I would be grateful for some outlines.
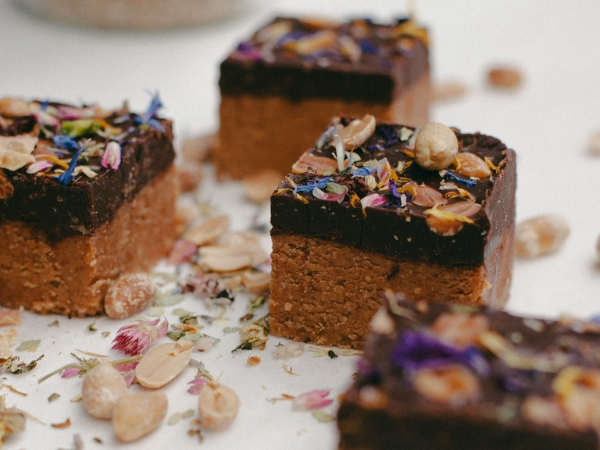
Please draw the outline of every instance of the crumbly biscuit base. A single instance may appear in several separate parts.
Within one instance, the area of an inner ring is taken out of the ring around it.
[[[280,96],[261,97],[249,95],[237,96],[223,95],[221,99],[220,114],[220,128],[214,154],[214,160],[218,177],[238,179],[263,169],[272,169],[278,171],[283,175],[290,172],[292,166],[305,150],[313,146],[318,137],[325,131],[332,118],[338,114],[342,114],[361,117],[366,114],[372,114],[379,120],[407,125],[422,126],[428,122],[430,81],[428,72],[408,88],[402,91],[391,104],[368,103],[359,101],[350,102],[339,99],[308,99],[296,102]]]
[[[93,234],[72,236],[52,245],[42,231],[22,222],[5,222],[0,224],[0,240],[3,244],[0,248],[0,305],[11,308],[24,307],[39,314],[53,313],[82,317],[103,312],[103,301],[106,291],[116,277],[121,273],[150,270],[171,248],[175,240],[175,202],[178,192],[176,173],[172,165],[142,189],[131,202],[124,204],[111,221],[101,226]]]
[[[513,243],[513,229],[512,225],[503,235],[502,239],[485,264],[479,267],[457,267],[398,260],[378,253],[366,251],[317,238],[285,234],[272,236],[273,243],[270,312],[270,334],[300,341],[331,346],[362,348],[367,334],[369,322],[381,305],[381,294],[386,288],[403,293],[410,299],[447,302],[474,305],[484,304],[501,309],[508,299],[512,267]]]

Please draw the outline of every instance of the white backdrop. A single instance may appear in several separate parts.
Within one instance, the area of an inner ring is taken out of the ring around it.
[[[518,153],[517,213],[519,221],[535,214],[558,213],[565,215],[571,226],[571,235],[560,253],[536,260],[516,262],[511,299],[508,305],[510,311],[554,317],[563,311],[585,317],[600,312],[600,271],[594,245],[600,232],[599,181],[600,155],[594,156],[587,149],[588,136],[600,126],[600,3],[596,0],[577,1],[507,0],[448,1],[420,0],[416,5],[419,20],[429,26],[432,39],[432,63],[435,81],[458,80],[468,85],[470,94],[459,100],[435,105],[432,119],[471,132],[479,131],[499,138]],[[165,106],[164,115],[174,119],[178,145],[186,137],[218,128],[218,64],[237,43],[276,14],[327,14],[343,18],[361,15],[384,20],[407,12],[402,1],[306,1],[253,2],[247,12],[217,23],[187,29],[152,32],[109,31],[66,25],[29,16],[14,3],[1,0],[0,5],[0,97],[6,95],[77,102],[83,100],[114,108],[127,98],[135,111],[144,109],[148,100],[145,90],[159,90]],[[314,389],[330,389],[332,398],[344,391],[354,370],[355,357],[317,358],[307,351],[302,357],[285,362],[300,376],[288,375],[271,354],[280,339],[271,338],[264,352],[229,353],[238,341],[236,335],[223,335],[222,330],[208,327],[206,333],[217,333],[224,340],[202,358],[210,371],[239,392],[243,405],[236,423],[224,433],[207,433],[204,445],[213,449],[334,449],[337,441],[335,425],[319,423],[308,413],[292,412],[289,402],[270,403],[266,400],[284,393],[295,395]],[[43,423],[30,421],[25,435],[10,439],[8,448],[73,448],[73,434],[80,434],[87,449],[116,447],[110,424],[89,419],[80,404],[69,401],[80,392],[80,380],[53,378],[38,386],[37,378],[74,359],[68,354],[76,349],[108,354],[112,337],[102,338],[86,330],[95,319],[59,319],[60,327],[48,327],[56,318],[25,315],[25,325],[20,327],[21,339],[42,339],[38,351],[19,355],[27,361],[46,354],[34,371],[22,376],[6,375],[6,383],[29,395],[23,396],[2,388],[9,406],[16,405],[37,416]],[[209,180],[200,194],[234,216],[234,228],[245,229],[256,208],[243,204],[239,184],[217,185]],[[128,448],[190,448],[198,443],[186,434],[190,419],[171,426],[163,424],[158,431]],[[509,93],[488,88],[485,82],[486,69],[496,63],[514,64],[524,72],[524,86]],[[170,400],[169,415],[195,407],[196,398],[184,391],[194,373],[191,368],[166,389]],[[96,328],[114,332],[122,323],[99,318]],[[254,368],[244,364],[250,353],[260,356],[264,362]],[[73,425],[64,429],[54,429],[48,424],[63,422],[68,417]],[[240,303],[229,315],[235,321],[246,306]],[[200,307],[188,300],[178,306],[189,309]],[[62,396],[50,404],[47,397],[54,392]],[[268,220],[268,207],[259,211],[263,221]],[[327,411],[335,413],[337,401]]]

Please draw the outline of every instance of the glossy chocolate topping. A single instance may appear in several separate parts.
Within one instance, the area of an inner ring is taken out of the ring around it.
[[[369,421],[377,422],[379,414],[400,422],[393,425],[400,431],[412,425],[415,435],[399,438],[404,443],[411,440],[420,442],[424,449],[432,436],[428,430],[435,428],[438,435],[444,435],[444,449],[483,448],[509,448],[596,449],[597,435],[587,425],[571,426],[570,410],[577,416],[577,410],[561,409],[558,405],[567,403],[579,386],[593,390],[598,388],[588,380],[599,374],[600,327],[597,323],[565,318],[557,321],[520,317],[488,308],[475,308],[399,301],[385,308],[387,316],[393,325],[385,333],[375,330],[367,342],[364,361],[359,364],[359,373],[340,410],[340,426],[348,432],[347,441],[362,439],[344,420],[354,414],[356,402],[360,403],[360,391],[366,386],[374,386],[383,391],[387,401],[384,411],[368,413]],[[469,401],[446,403],[432,400],[414,387],[413,381],[419,370],[445,367],[449,364],[463,364],[477,379],[480,393]],[[544,399],[557,407],[556,411],[549,409],[545,413],[525,412],[523,404],[533,399]],[[470,345],[460,346],[450,337],[460,335],[461,322],[464,326],[462,333],[472,333]],[[487,324],[476,331],[464,324],[465,317]],[[454,351],[466,357],[462,362],[450,362]],[[471,439],[488,442],[484,447],[464,443]],[[407,351],[408,339],[413,339],[412,350]],[[385,430],[386,435],[395,433]],[[370,448],[381,448],[374,444]]]
[[[404,18],[393,25],[377,24],[367,20],[356,20],[346,23],[329,23],[281,17],[274,20],[238,46],[221,64],[219,85],[223,95],[282,96],[295,101],[310,98],[340,98],[346,101],[358,100],[370,103],[388,103],[429,69],[426,31]]]
[[[43,159],[40,155],[50,156],[51,166],[35,173],[28,173],[28,165],[14,171],[0,167],[0,184],[11,186],[8,197],[0,199],[0,220],[22,222],[44,232],[52,243],[73,235],[87,235],[93,233],[99,226],[110,221],[123,204],[132,200],[142,188],[171,165],[175,155],[172,143],[172,129],[170,121],[153,117],[146,124],[141,116],[124,111],[118,111],[103,117],[87,117],[80,120],[99,123],[73,140],[80,146],[88,145],[75,166],[84,166],[96,176],[90,177],[83,173],[76,174],[65,184],[60,183],[58,177],[76,152],[54,144],[53,138],[58,135],[65,134],[65,123],[74,119],[59,119],[59,125],[38,122],[34,115],[5,119],[4,126],[0,126],[0,136],[34,135],[40,139],[34,152],[37,162]],[[100,164],[108,140],[115,140],[121,146],[121,162],[117,169],[105,168]],[[52,111],[64,105],[49,104]],[[63,161],[61,166],[56,160]]]
[[[447,265],[480,266],[499,244],[502,233],[514,223],[516,171],[515,154],[496,138],[479,134],[464,134],[455,129],[459,144],[459,152],[470,152],[487,161],[491,169],[491,176],[479,179],[463,177],[454,165],[443,171],[424,170],[413,160],[413,128],[378,122],[374,134],[352,153],[360,157],[352,169],[342,172],[332,169],[330,175],[317,175],[310,168],[306,173],[290,174],[281,184],[271,200],[272,234],[290,233],[320,238],[391,256],[398,259]],[[435,202],[421,206],[424,194],[410,195],[415,192],[405,187],[415,184],[429,186],[447,204],[469,201],[481,205],[481,209],[462,225],[461,230],[452,235],[443,235],[433,231],[427,221]],[[327,144],[315,147],[305,154],[321,157],[335,165],[335,149],[330,139]],[[334,124],[348,125],[350,118],[334,119]],[[343,191],[343,187],[348,188],[342,198],[326,194]],[[314,191],[312,187],[318,187],[325,195]],[[381,161],[385,159],[388,163],[387,167]]]

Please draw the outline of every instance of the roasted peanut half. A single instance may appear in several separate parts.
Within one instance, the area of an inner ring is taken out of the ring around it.
[[[548,214],[531,218],[518,224],[516,228],[515,237],[515,251],[518,256],[524,258],[531,258],[548,254],[558,251],[562,247],[570,232],[570,227],[564,217],[557,215]]]
[[[155,286],[151,277],[145,273],[129,273],[120,276],[109,288],[106,294],[104,302],[104,306],[107,316],[116,319],[121,319],[129,317],[142,311],[149,305],[155,293]]]
[[[200,419],[203,426],[212,430],[221,430],[227,427],[236,417],[240,406],[239,396],[230,388],[215,382],[210,382],[200,390],[198,407]]]
[[[118,439],[123,442],[132,442],[137,440],[151,432],[158,427],[166,415],[168,407],[168,400],[166,394],[161,391],[155,391],[126,395],[119,400],[115,408],[112,420],[114,430]]]
[[[118,370],[113,367],[110,363],[105,363],[97,366],[90,370],[86,375],[83,381],[82,390],[82,402],[85,409],[91,416],[101,419],[111,419],[113,416],[113,412],[117,403],[123,396],[127,395],[127,386],[125,380]]]

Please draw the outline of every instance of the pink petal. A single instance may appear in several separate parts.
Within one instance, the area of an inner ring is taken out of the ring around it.
[[[80,369],[78,368],[68,368],[66,369],[65,369],[61,376],[61,378],[67,378],[72,377],[76,375],[79,375],[80,371]]]
[[[329,201],[342,201],[346,194],[346,192],[340,193],[327,193],[323,191],[317,187],[315,187],[312,192],[313,196],[314,196],[319,199]]]
[[[385,197],[380,196],[379,194],[373,193],[374,194],[370,194],[365,197],[360,201],[363,208],[370,207],[378,206],[382,205],[386,203],[386,201]]]
[[[117,170],[120,165],[121,161],[121,149],[120,144],[114,141],[110,141],[107,145],[105,149],[103,157],[101,163],[102,167],[107,168],[109,167],[114,170]]]
[[[203,378],[195,378],[195,379],[188,383],[188,384],[193,385],[186,391],[192,394],[198,394],[202,388],[203,387],[207,384],[207,380]]]
[[[34,161],[36,162],[30,164],[27,168],[27,173],[30,174],[34,174],[49,168],[53,166],[53,164],[46,160],[41,159],[39,160]]]
[[[65,119],[69,120],[72,119],[91,118],[96,116],[96,112],[94,107],[87,107],[79,108],[71,106],[66,105],[62,105],[58,107],[58,115],[61,119]]]
[[[329,399],[325,398],[329,395],[329,390],[315,390],[300,395],[294,398],[292,402],[292,406],[293,410],[298,411],[308,411],[318,409],[320,409],[329,405],[333,402],[333,399]]]
[[[197,252],[198,248],[195,244],[187,240],[183,239],[178,239],[175,243],[170,253],[167,258],[167,263],[172,265],[176,265],[187,261]]]

